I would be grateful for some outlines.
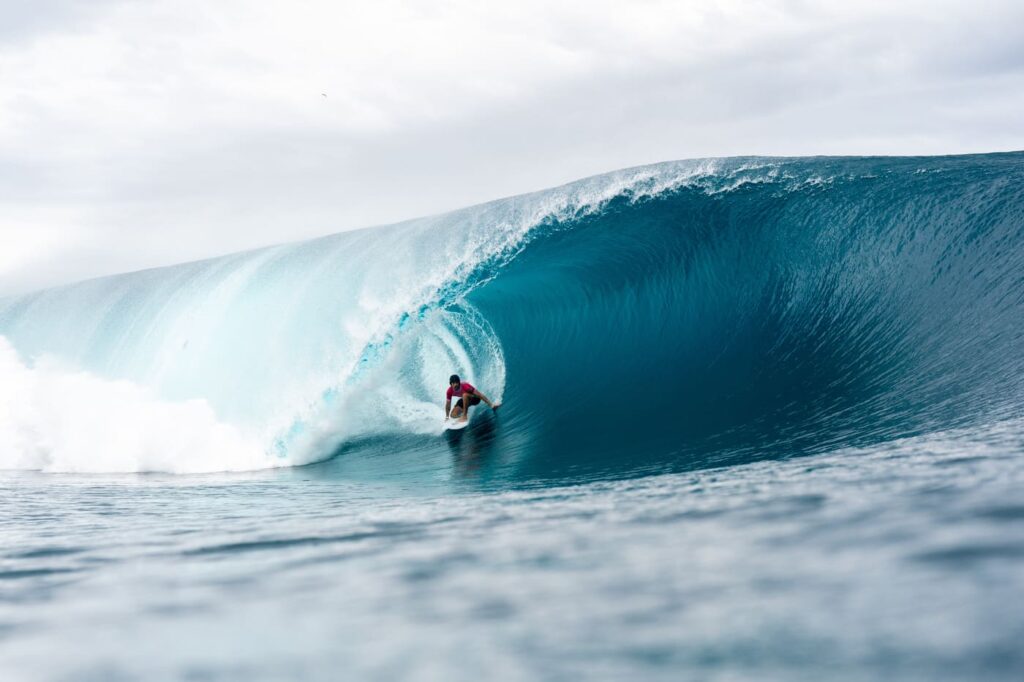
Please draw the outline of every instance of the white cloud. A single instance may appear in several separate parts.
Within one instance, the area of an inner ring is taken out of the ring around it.
[[[37,14],[16,14],[0,33],[0,231],[7,253],[0,261],[0,293],[124,269],[143,267],[424,214],[639,163],[675,158],[737,154],[940,153],[1023,148],[1024,8],[1013,2],[662,2],[484,2],[217,2],[155,0],[135,3],[43,3]]]

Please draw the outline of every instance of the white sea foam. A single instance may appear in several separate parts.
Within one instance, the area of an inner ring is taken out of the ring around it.
[[[288,463],[268,457],[255,439],[246,436],[239,428],[219,421],[210,405],[202,399],[174,402],[159,399],[151,390],[125,380],[107,380],[85,372],[62,367],[54,360],[43,359],[30,367],[20,359],[7,339],[0,337],[0,468],[39,470],[51,472],[156,472],[189,473],[260,469]]]

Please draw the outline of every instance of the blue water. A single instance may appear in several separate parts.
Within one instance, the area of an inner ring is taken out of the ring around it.
[[[1024,672],[1024,464],[1024,153],[957,157],[699,160],[630,169],[434,217],[199,262],[70,285],[0,301],[0,676],[4,679],[575,679],[582,675],[612,679],[1020,679]],[[496,414],[479,407],[469,428],[455,436],[441,432],[443,390],[455,371],[504,404]]]

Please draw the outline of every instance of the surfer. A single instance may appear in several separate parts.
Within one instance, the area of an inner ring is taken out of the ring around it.
[[[469,407],[476,405],[483,401],[495,411],[501,405],[494,403],[468,382],[462,382],[458,374],[453,374],[450,378],[446,396],[445,411],[447,421],[449,417],[468,421]],[[453,408],[452,403],[453,397],[458,399]]]

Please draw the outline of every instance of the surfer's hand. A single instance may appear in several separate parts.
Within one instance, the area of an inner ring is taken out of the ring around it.
[[[495,404],[493,404],[491,405],[492,409],[492,411],[495,411],[502,405],[499,403]]]

